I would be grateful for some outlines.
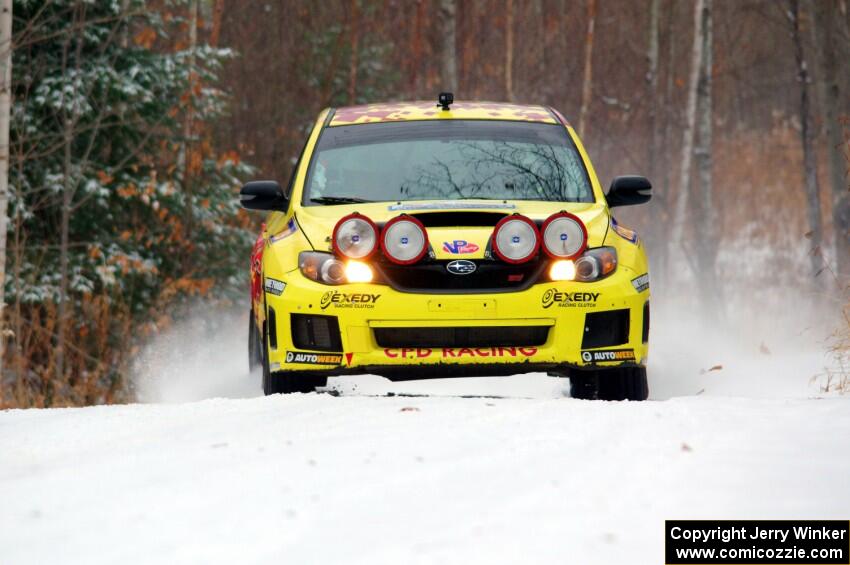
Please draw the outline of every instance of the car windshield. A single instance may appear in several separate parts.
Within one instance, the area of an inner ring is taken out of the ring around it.
[[[531,200],[563,202],[593,202],[594,198],[586,170],[577,149],[563,126],[552,124],[500,121],[433,120],[327,127],[322,133],[309,169],[303,197],[303,205],[349,204],[354,202],[465,199]]]

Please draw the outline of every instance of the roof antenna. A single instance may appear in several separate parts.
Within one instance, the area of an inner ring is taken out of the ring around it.
[[[441,92],[438,96],[438,104],[444,112],[450,110],[450,106],[454,101],[454,97],[452,92]]]

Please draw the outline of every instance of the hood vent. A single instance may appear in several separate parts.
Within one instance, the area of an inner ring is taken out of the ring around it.
[[[410,214],[422,223],[426,228],[435,227],[493,227],[507,214],[495,212],[463,211],[443,211],[439,212],[431,212]]]

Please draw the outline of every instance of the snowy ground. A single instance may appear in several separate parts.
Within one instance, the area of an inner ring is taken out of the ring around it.
[[[585,402],[564,397],[565,382],[542,375],[393,384],[376,377],[333,379],[330,386],[341,393],[245,398],[258,395],[259,382],[241,372],[245,354],[239,338],[190,348],[171,337],[155,347],[140,381],[140,395],[157,403],[93,408],[0,412],[0,563],[370,563],[662,563],[664,518],[847,518],[850,513],[850,396],[823,395],[813,378],[825,363],[820,347],[802,347],[804,337],[747,339],[749,331],[716,333],[680,326],[654,336],[651,388],[654,401],[643,403]],[[385,397],[389,391],[432,395]]]

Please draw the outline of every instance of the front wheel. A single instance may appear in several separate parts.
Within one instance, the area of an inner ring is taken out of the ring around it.
[[[248,354],[249,372],[252,373],[262,365],[263,361],[262,336],[257,326],[253,310],[251,310],[249,315],[248,342]]]
[[[620,368],[583,371],[574,371],[570,376],[570,397],[581,399],[594,399],[614,401],[626,400],[641,401],[648,399],[648,386],[646,369],[639,367]]]
[[[327,385],[328,376],[320,376],[309,374],[297,373],[282,371],[277,371],[273,373],[270,371],[268,349],[268,341],[264,331],[262,341],[262,366],[263,376],[262,381],[263,387],[263,391],[266,396],[276,394],[307,393],[312,392],[318,387],[323,387]]]

